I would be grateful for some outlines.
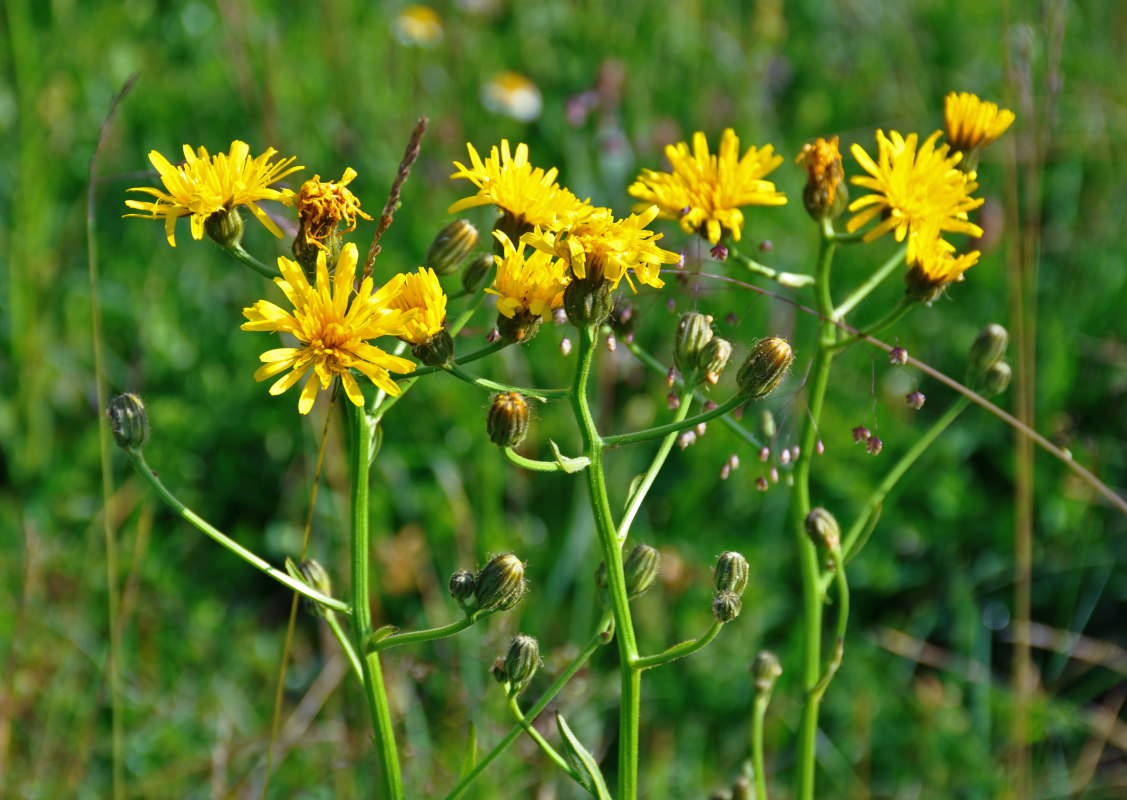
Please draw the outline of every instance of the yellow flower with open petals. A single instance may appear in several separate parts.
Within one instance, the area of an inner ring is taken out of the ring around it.
[[[519,143],[513,155],[507,140],[502,140],[500,150],[494,146],[489,157],[482,161],[472,144],[466,144],[471,160],[470,169],[459,162],[453,162],[459,171],[451,175],[451,179],[467,179],[478,187],[478,192],[451,205],[447,213],[456,213],[467,208],[491,204],[513,219],[515,228],[528,227],[553,228],[559,220],[582,217],[588,207],[571,192],[556,183],[558,169],[533,168],[529,162],[527,145]]]
[[[1015,119],[1015,115],[1007,109],[1000,109],[998,105],[980,100],[976,95],[964,92],[960,93],[951,92],[945,99],[945,118],[947,138],[953,150],[968,153],[987,146],[996,140],[1008,129]]]
[[[522,314],[548,321],[554,309],[560,307],[563,301],[563,291],[569,281],[567,266],[553,257],[551,253],[535,250],[526,258],[524,241],[514,245],[507,235],[500,231],[494,231],[494,235],[502,245],[504,256],[493,256],[498,268],[493,286],[485,291],[498,296],[497,307],[500,314],[511,319]]]
[[[965,254],[956,254],[952,245],[941,238],[937,229],[933,223],[911,237],[920,239],[909,262],[909,269],[905,277],[908,297],[917,301],[929,303],[938,298],[949,283],[963,280],[964,273],[979,261],[980,251],[971,251]]]
[[[738,137],[732,129],[726,129],[722,135],[718,154],[711,155],[704,132],[694,133],[692,151],[685,141],[664,149],[673,172],[667,173],[645,169],[628,191],[631,195],[658,206],[661,218],[678,220],[685,233],[699,233],[713,244],[719,243],[724,228],[729,229],[735,242],[740,240],[744,218],[740,208],[751,205],[777,206],[787,203],[785,195],[775,189],[775,185],[763,178],[783,162],[782,156],[774,154],[771,144],[759,149],[752,146],[740,158]]]
[[[326,250],[322,241],[338,231],[342,233],[356,230],[356,216],[369,220],[373,218],[361,210],[360,202],[346,186],[358,176],[354,169],[346,168],[339,182],[321,181],[319,174],[302,184],[296,198],[296,203],[306,243]],[[342,222],[348,227],[340,231]]]
[[[414,363],[369,344],[368,340],[386,335],[399,336],[419,312],[394,309],[390,305],[402,291],[405,281],[401,274],[373,293],[373,279],[367,276],[353,296],[353,290],[358,258],[356,244],[348,243],[342,250],[333,277],[329,277],[326,254],[322,251],[318,254],[315,285],[310,285],[300,265],[284,257],[277,259],[282,276],[274,281],[293,305],[293,312],[288,312],[269,301],[261,300],[242,311],[248,321],[241,326],[242,330],[287,333],[297,338],[299,346],[269,350],[259,357],[264,364],[255,373],[255,379],[261,381],[291,370],[269,388],[270,395],[280,395],[308,375],[300,395],[298,407],[301,414],[307,414],[312,408],[318,389],[328,389],[333,378],[339,377],[349,400],[360,407],[364,402],[362,391],[349,370],[356,369],[389,394],[398,396],[400,389],[387,372],[409,373],[415,369]]]
[[[303,166],[291,166],[294,157],[270,163],[276,152],[272,147],[258,158],[250,158],[248,144],[235,140],[231,146],[230,153],[218,153],[212,158],[203,146],[195,154],[188,145],[184,145],[185,163],[176,167],[154,149],[148,156],[160,175],[165,191],[149,187],[137,187],[128,190],[150,194],[156,199],[152,201],[126,200],[126,206],[148,213],[124,215],[155,219],[164,218],[166,235],[170,245],[175,246],[174,229],[177,218],[189,215],[193,239],[200,240],[204,234],[204,222],[213,214],[244,205],[271,233],[280,238],[283,233],[256,203],[262,200],[275,200],[291,206],[295,194],[289,189],[275,189],[270,186]]]
[[[870,242],[891,231],[899,243],[908,238],[908,262],[915,261],[917,245],[931,242],[944,232],[981,236],[983,230],[968,220],[968,213],[982,205],[983,199],[970,196],[977,186],[974,173],[964,173],[957,168],[962,155],[949,153],[948,145],[935,146],[941,132],[937,131],[917,147],[918,136],[914,133],[906,137],[893,130],[888,138],[878,129],[876,136],[879,149],[878,161],[874,162],[859,144],[853,144],[852,152],[857,161],[870,174],[851,178],[853,183],[873,191],[852,202],[848,211],[857,212],[847,223],[847,230],[853,232],[879,216],[881,221],[864,235],[863,241]],[[935,230],[934,236],[926,232]]]
[[[676,263],[679,259],[678,254],[659,248],[656,243],[663,235],[645,229],[658,214],[658,206],[651,206],[643,212],[616,221],[611,210],[606,208],[595,209],[588,217],[561,232],[543,231],[537,230],[522,237],[521,241],[563,260],[577,279],[600,275],[616,287],[623,277],[634,288],[627,271],[632,270],[641,283],[660,289],[664,284],[659,276],[661,265]]]
[[[437,333],[443,329],[446,315],[447,298],[433,269],[420,267],[417,273],[407,273],[401,276],[404,280],[404,287],[402,292],[390,302],[389,307],[404,310],[418,309],[418,315],[405,324],[403,333],[399,334],[399,338],[412,344],[422,344],[427,342]]]

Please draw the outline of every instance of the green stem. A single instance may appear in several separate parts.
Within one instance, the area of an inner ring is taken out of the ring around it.
[[[440,639],[456,634],[471,627],[479,618],[475,613],[461,620],[436,628],[392,634],[382,639],[368,647],[368,653],[374,653],[384,651],[392,647]]]
[[[473,375],[463,370],[455,363],[450,363],[442,366],[448,373],[466,382],[491,391],[504,392],[515,392],[544,401],[550,398],[565,398],[570,396],[570,389],[540,389],[503,384]]]
[[[454,363],[464,365],[488,356],[501,350],[514,343],[500,339],[465,355],[454,357]],[[422,366],[413,371],[406,380],[411,380],[429,374],[442,371],[443,367],[439,366]]]
[[[721,622],[715,621],[706,633],[697,639],[685,641],[671,647],[660,653],[648,656],[641,656],[635,659],[633,664],[636,669],[644,670],[659,666],[689,655],[702,649],[706,646],[716,637],[723,626]]]
[[[669,434],[676,434],[694,427],[703,422],[707,422],[730,412],[747,402],[747,397],[737,394],[715,408],[692,417],[664,425],[627,434],[612,435],[602,438],[602,446],[607,447],[612,447],[660,438]]]
[[[621,551],[607,493],[603,464],[604,444],[597,431],[588,400],[588,380],[597,340],[597,326],[592,325],[579,329],[579,353],[571,401],[590,463],[586,473],[589,495],[608,581],[607,590],[616,627],[620,666],[621,694],[619,737],[619,800],[633,800],[637,797],[638,735],[640,711],[641,671],[632,666],[638,654],[625,581]]]
[[[875,336],[889,328],[901,319],[913,308],[918,304],[914,301],[904,298],[883,317],[865,328],[858,331],[836,343],[833,348],[834,352],[839,352],[859,341]]]
[[[667,459],[678,436],[678,432],[674,431],[668,434],[662,442],[651,464],[630,496],[625,510],[617,528],[617,539],[620,546],[625,542],[633,521],[657,475]],[[671,424],[677,425],[684,421],[687,416],[694,393],[690,388],[681,392],[678,406]]]
[[[841,545],[845,561],[852,559],[856,554],[855,547],[872,517],[890,491],[913,464],[957,417],[970,406],[971,400],[961,395],[947,410],[913,445],[898,461],[868,497],[860,513],[844,537]]]
[[[829,241],[835,244],[841,245],[846,244],[854,244],[862,242],[863,238],[867,232],[863,230],[851,233],[841,233],[833,232],[832,224],[829,229],[831,231],[825,236]]]
[[[829,273],[835,246],[828,236],[833,232],[829,223],[824,223],[816,275],[815,296],[822,319],[816,348],[808,377],[807,394],[808,413],[804,415],[800,437],[800,455],[793,470],[794,492],[790,506],[790,524],[798,547],[803,594],[803,627],[802,682],[806,695],[798,737],[798,800],[813,800],[818,719],[821,695],[815,692],[821,676],[821,645],[822,603],[819,568],[816,549],[805,531],[805,519],[811,508],[809,483],[811,460],[815,452],[817,426],[825,396],[833,355],[832,348],[836,331],[829,285]]]
[[[757,691],[753,702],[752,731],[751,741],[753,769],[755,778],[756,794],[756,800],[767,800],[764,755],[764,723],[765,715],[771,696],[771,690],[761,692]]]
[[[138,451],[126,451],[129,457],[139,474],[146,479],[163,500],[183,518],[218,543],[256,568],[293,590],[325,607],[347,614],[351,613],[349,606],[343,602],[320,593],[282,571],[273,567],[266,561],[228,537],[208,523],[186,506],[167,489],[147,464],[142,454]]]
[[[369,455],[372,433],[365,409],[343,398],[351,437],[350,464],[351,486],[351,549],[353,608],[352,621],[354,646],[361,650],[372,630],[370,607],[369,544]],[[374,743],[380,764],[385,798],[389,800],[403,800],[403,785],[391,718],[378,652],[361,658],[363,685],[374,729]]]
[[[448,332],[452,337],[457,335],[460,331],[467,323],[477,309],[481,304],[485,296],[485,288],[491,284],[489,277],[490,271],[482,280],[465,308],[452,324],[447,327]]]
[[[820,701],[842,661],[844,653],[844,644],[850,609],[850,595],[844,567],[844,560],[841,548],[830,551],[831,568],[833,572],[834,582],[838,589],[838,599],[837,620],[835,632],[835,646],[829,662],[815,688],[814,693]]]
[[[509,446],[500,448],[502,454],[505,459],[516,466],[533,471],[544,472],[568,472],[560,462],[552,462],[529,459],[518,454]]]
[[[903,264],[907,249],[906,244],[900,248],[880,267],[865,281],[849,294],[846,298],[834,311],[832,315],[835,319],[842,319],[862,301],[893,272]],[[839,238],[835,237],[833,241],[838,242]]]
[[[564,758],[545,740],[521,711],[517,699],[517,695],[509,696],[508,707],[522,728],[551,760],[563,771],[577,783],[581,783],[579,776],[568,764]]]
[[[234,246],[224,248],[229,254],[241,263],[268,279],[272,279],[280,277],[280,273],[275,269],[259,261],[251,255],[239,244],[232,245]]]
[[[330,611],[325,614],[326,621],[335,637],[343,649],[351,664],[358,680],[363,680],[363,669],[361,661],[353,644],[347,633],[341,626],[339,621],[334,613]]]
[[[604,614],[597,627],[596,632],[587,643],[584,648],[528,711],[525,717],[530,723],[534,721],[572,677],[579,671],[597,649],[608,641],[611,634],[611,618],[609,614]],[[444,800],[456,800],[520,734],[523,730],[522,725],[517,725],[482,758],[469,773],[462,777],[446,796]]]
[[[729,245],[729,257],[745,266],[751,272],[775,281],[781,285],[792,288],[800,288],[814,283],[815,277],[805,274],[777,271],[750,258]]]

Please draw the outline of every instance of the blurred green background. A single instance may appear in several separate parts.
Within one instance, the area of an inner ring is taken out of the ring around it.
[[[944,93],[969,90],[1015,110],[1018,122],[980,165],[984,259],[945,299],[914,312],[885,338],[958,379],[970,341],[987,321],[1012,322],[1018,242],[1035,252],[1036,427],[1121,492],[1125,476],[1125,259],[1127,84],[1121,77],[1127,7],[1116,3],[840,2],[521,3],[492,0],[435,3],[444,36],[425,48],[395,35],[399,3],[5,1],[0,15],[0,342],[0,796],[106,798],[111,785],[107,594],[102,514],[107,511],[121,554],[122,712],[128,797],[258,797],[290,596],[170,514],[115,454],[112,503],[102,508],[86,230],[87,169],[112,95],[136,72],[95,167],[94,214],[109,388],[145,396],[154,432],[146,457],[174,491],[212,523],[276,563],[299,550],[325,405],[299,419],[295,392],[273,399],[251,377],[268,337],[240,333],[241,309],[274,290],[181,224],[172,250],[158,223],[122,218],[127,188],[154,184],[146,156],[154,148],[175,161],[184,142],[222,152],[234,138],[299,157],[303,178],[360,172],[351,187],[377,217],[415,118],[428,115],[431,127],[376,266],[380,275],[413,268],[467,186],[445,180],[470,141],[483,151],[507,136],[582,197],[627,211],[626,186],[641,167],[663,168],[663,144],[733,126],[745,145],[771,143],[787,159],[772,177],[793,201],[782,209],[749,209],[744,248],[776,268],[808,269],[816,243],[793,157],[812,136],[836,134],[873,152],[873,129],[928,132],[940,126]],[[1046,453],[1035,455],[1032,616],[1036,678],[1027,750],[1011,741],[1015,436],[1002,422],[972,408],[893,491],[872,541],[850,568],[854,607],[845,663],[826,697],[819,754],[822,797],[1127,797],[1125,519]],[[454,619],[445,577],[508,549],[527,559],[533,593],[519,609],[438,645],[395,651],[386,661],[413,796],[440,796],[454,780],[469,720],[487,748],[510,726],[487,669],[517,630],[541,637],[550,676],[588,636],[598,610],[589,579],[597,563],[584,490],[574,477],[517,472],[501,460],[484,435],[485,394],[441,376],[423,381],[389,417],[372,489],[380,622],[415,628]],[[690,449],[675,450],[633,532],[666,554],[662,586],[636,603],[642,646],[650,651],[702,632],[709,622],[710,568],[718,551],[736,548],[753,563],[743,616],[700,655],[646,675],[643,714],[643,796],[701,798],[731,783],[747,753],[751,659],[764,646],[778,652],[786,669],[767,719],[771,796],[787,797],[793,785],[800,597],[782,485],[760,494],[757,449],[715,423]],[[813,496],[848,524],[879,478],[955,397],[944,386],[855,346],[835,366]],[[323,627],[303,614],[286,685],[283,759],[275,760],[271,797],[367,797],[375,768],[363,705]],[[637,341],[667,364],[678,313],[698,307],[740,348],[761,335],[787,335],[800,349],[795,375],[770,401],[785,446],[805,411],[798,390],[813,322],[784,301],[694,277],[639,294]],[[606,431],[662,422],[666,385],[621,347],[600,357],[598,407]],[[554,705],[614,771],[615,654],[602,651]],[[339,418],[331,426],[311,548],[347,592],[347,480]],[[479,797],[581,797],[523,740],[478,782]],[[559,352],[567,328],[548,326],[532,344],[479,366],[491,377],[562,386],[573,361]],[[483,85],[506,69],[527,75],[543,96],[537,118],[521,122],[482,102]],[[839,296],[893,251],[888,241],[842,251],[835,266]],[[542,408],[527,451],[545,457],[548,437],[573,450],[577,441],[564,407]],[[689,269],[745,277],[667,224],[665,246],[686,252]],[[613,503],[653,450],[644,445],[612,455]],[[289,247],[248,221],[247,248],[268,262]],[[885,450],[874,459],[849,437],[858,424],[879,430]],[[854,317],[871,320],[902,291],[895,279]],[[483,310],[458,346],[478,347],[492,323]],[[1010,767],[1025,749],[1032,789],[1023,793]],[[902,400],[917,386],[929,400],[915,413]],[[734,452],[743,464],[724,482],[718,473]],[[363,249],[375,228],[366,223],[354,236]],[[486,231],[491,210],[468,215]]]

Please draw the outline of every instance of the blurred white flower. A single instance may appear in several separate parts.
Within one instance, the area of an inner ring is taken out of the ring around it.
[[[538,118],[542,110],[543,102],[540,90],[528,77],[515,72],[507,71],[495,75],[482,86],[482,102],[488,110],[511,117],[521,122],[529,122]]]
[[[441,19],[437,12],[429,7],[421,5],[409,5],[402,10],[393,22],[392,29],[397,40],[403,45],[423,47],[434,47],[443,40],[443,29]]]

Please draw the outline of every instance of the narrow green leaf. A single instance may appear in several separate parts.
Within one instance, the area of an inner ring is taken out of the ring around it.
[[[459,780],[465,778],[472,770],[476,765],[477,738],[476,731],[476,727],[472,721],[469,724],[468,737],[459,775]]]
[[[579,777],[580,785],[599,800],[612,800],[599,767],[593,756],[581,743],[571,730],[562,715],[556,714],[557,727],[564,745],[564,758]]]

